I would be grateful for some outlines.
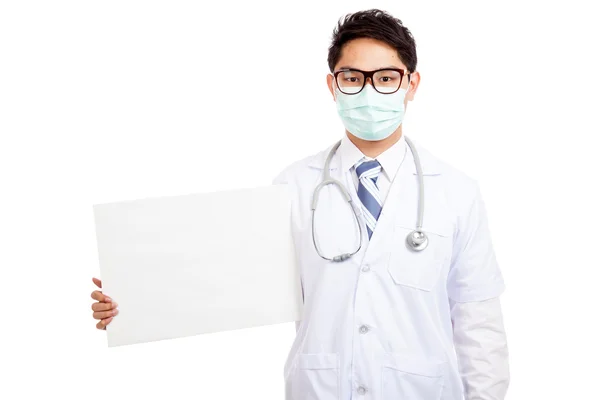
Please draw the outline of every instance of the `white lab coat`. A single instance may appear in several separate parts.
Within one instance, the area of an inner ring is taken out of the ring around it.
[[[429,247],[421,252],[412,252],[405,245],[406,236],[414,229],[417,217],[418,183],[412,155],[409,150],[390,188],[371,240],[363,228],[363,246],[357,255],[341,263],[328,262],[319,257],[314,247],[311,232],[311,203],[314,189],[321,180],[325,159],[331,147],[290,165],[275,179],[275,183],[287,183],[292,193],[292,227],[297,260],[300,267],[304,297],[303,319],[297,326],[297,334],[284,368],[286,400],[389,400],[394,399],[427,400],[470,400],[463,394],[468,391],[467,372],[480,380],[469,364],[468,345],[458,350],[454,343],[468,343],[470,332],[453,332],[474,323],[468,319],[468,310],[459,308],[463,304],[492,304],[505,288],[490,240],[485,211],[477,183],[466,175],[444,163],[414,141],[421,160],[425,186],[425,212],[423,226],[429,237]],[[358,244],[356,223],[347,203],[332,184],[321,190],[315,221],[316,239],[323,253],[330,256],[353,251]],[[340,172],[340,158],[337,153],[331,161],[330,174],[345,185],[355,205],[361,204],[349,171]],[[490,360],[478,358],[477,362],[484,364]]]

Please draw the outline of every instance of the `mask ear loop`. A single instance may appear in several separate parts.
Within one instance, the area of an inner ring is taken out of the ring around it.
[[[334,98],[334,99],[337,103],[337,83],[335,79],[335,77],[332,81],[332,91]]]
[[[410,90],[411,74],[413,73],[409,73],[408,75],[407,73],[408,80],[408,84],[406,89],[406,93],[407,95]]]

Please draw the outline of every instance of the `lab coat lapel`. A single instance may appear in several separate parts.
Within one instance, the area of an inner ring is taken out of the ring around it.
[[[371,239],[369,249],[374,252],[386,248],[385,244],[391,237],[396,225],[401,225],[405,227],[416,227],[418,216],[419,188],[419,182],[413,153],[409,149],[398,170],[395,179],[391,184]],[[416,143],[413,143],[419,155],[423,171],[425,188],[425,209],[429,213],[424,220],[424,229],[436,222],[432,217],[438,207],[441,197],[430,183],[427,177],[441,174],[442,169],[438,162],[431,156],[429,152]]]
[[[347,261],[352,262],[360,262],[367,244],[366,227],[360,206],[359,200],[349,171],[342,171],[340,165],[339,154],[336,154],[332,160],[330,171],[331,177],[342,183],[350,195],[353,201],[349,204],[345,201],[343,195],[335,185],[328,185],[322,188],[315,216],[315,223],[317,239],[323,253],[329,257],[343,253],[355,251],[358,245],[358,228],[350,205],[356,210],[361,226],[362,243],[360,251]]]
[[[355,257],[359,264],[362,263],[362,259],[369,246],[370,241],[368,237],[367,227],[362,210],[361,206],[361,202],[355,187],[352,175],[353,171],[345,171],[344,174],[345,175],[343,180],[341,180],[345,185],[349,192],[352,200],[352,205],[355,209],[359,217],[359,221],[361,226],[361,244],[362,242],[361,250]]]
[[[394,230],[395,222],[400,209],[405,214],[415,213],[414,219],[416,224],[416,201],[418,192],[417,177],[413,172],[411,165],[413,161],[408,151],[406,157],[401,164],[391,185],[385,200],[367,249],[366,257],[371,258],[377,255],[371,255],[371,252],[381,253],[381,249],[385,248],[384,243],[389,240]]]

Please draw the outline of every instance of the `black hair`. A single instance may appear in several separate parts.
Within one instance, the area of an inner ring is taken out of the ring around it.
[[[399,58],[406,66],[409,73],[415,72],[417,64],[416,43],[409,29],[404,26],[402,21],[379,9],[372,9],[349,14],[339,20],[337,25],[334,29],[331,44],[329,48],[328,59],[329,70],[333,72],[335,66],[340,59],[343,46],[348,42],[354,39],[363,38],[370,38],[384,42],[397,50]]]

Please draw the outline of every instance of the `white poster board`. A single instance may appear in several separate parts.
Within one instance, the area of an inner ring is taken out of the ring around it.
[[[302,299],[300,280],[295,261],[290,222],[291,204],[287,185],[273,185],[257,188],[136,200],[93,205],[103,292],[119,304],[119,313],[107,328],[108,346],[115,346],[183,337],[205,333],[291,322],[301,319]]]

